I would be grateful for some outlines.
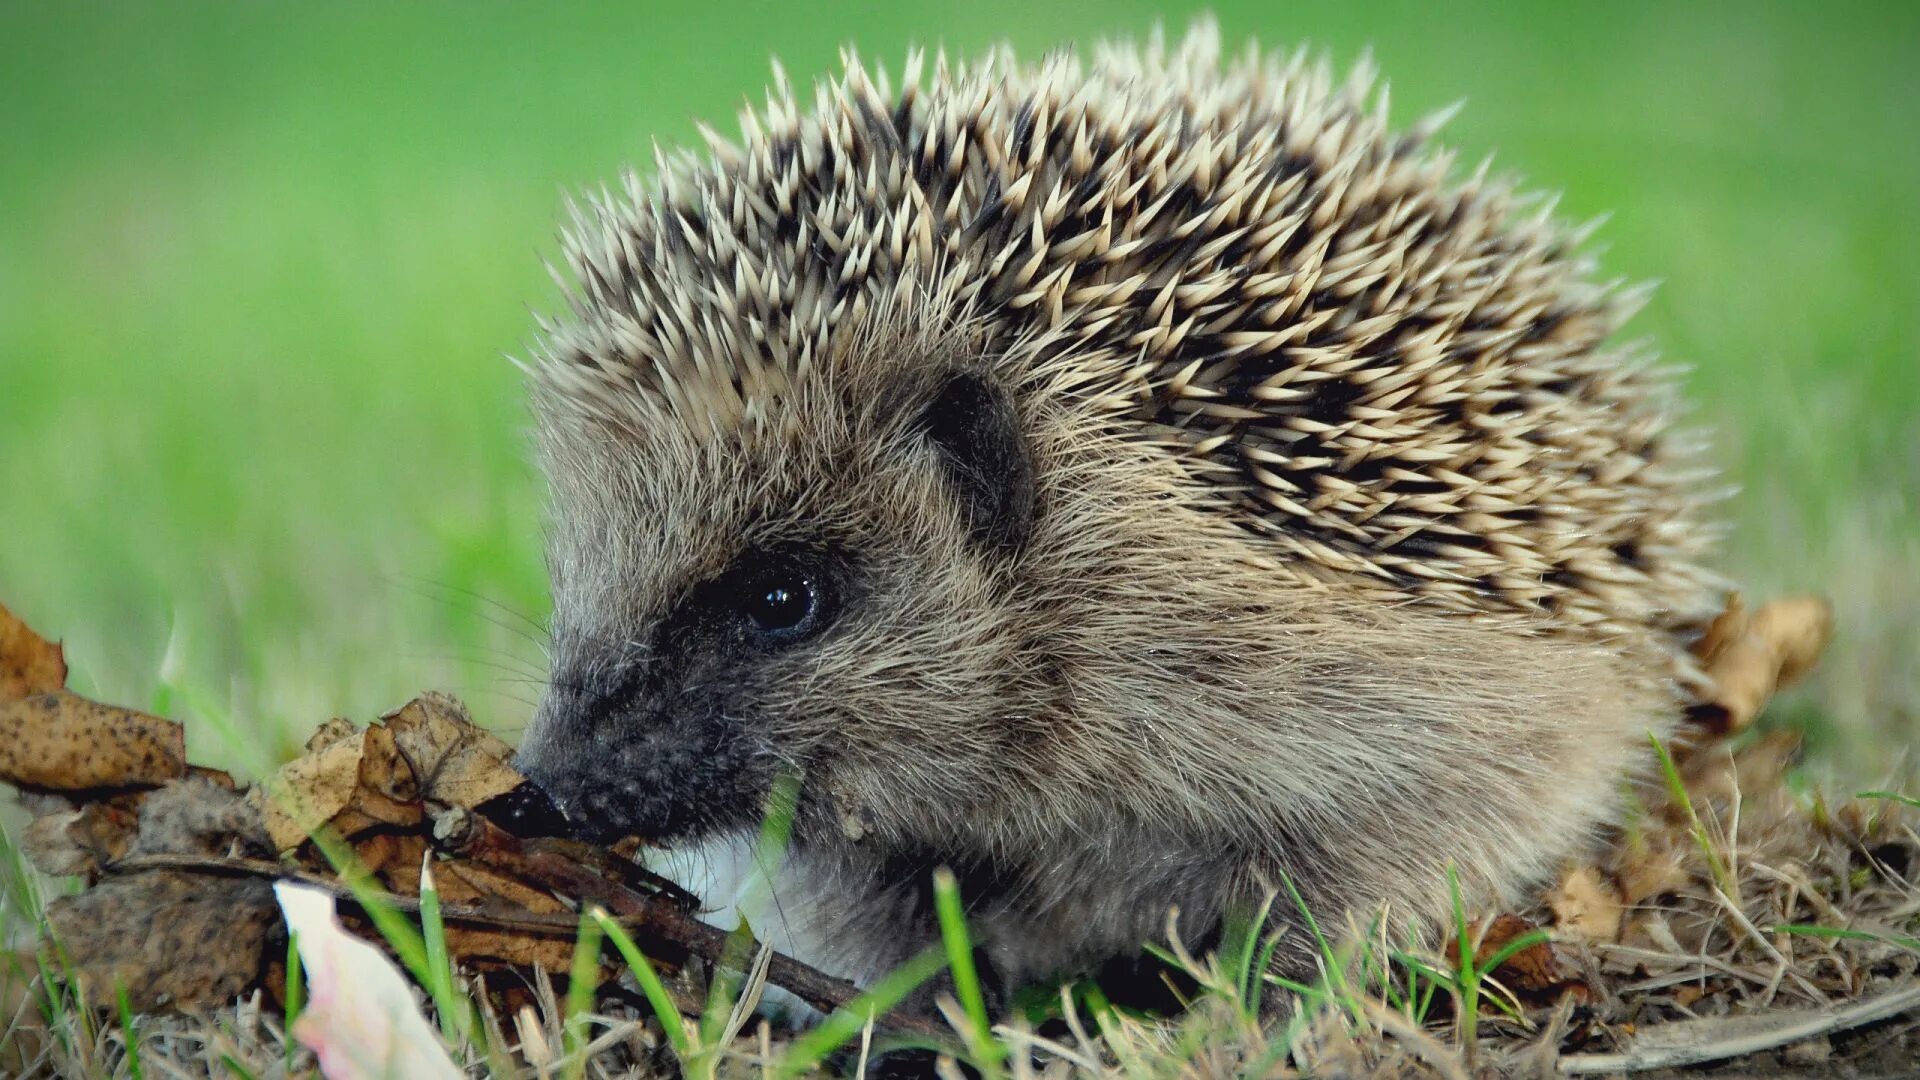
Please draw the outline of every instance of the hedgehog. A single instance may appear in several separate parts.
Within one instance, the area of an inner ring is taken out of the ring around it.
[[[541,320],[526,369],[550,495],[551,679],[520,750],[520,764],[586,836],[647,836],[683,883],[797,958],[864,985],[938,941],[935,875],[952,873],[986,980],[996,994],[1121,964],[1170,932],[1204,944],[1248,911],[1267,913],[1279,971],[1313,966],[1316,936],[1385,911],[1398,927],[1444,916],[1452,881],[1472,903],[1511,903],[1605,833],[1654,733],[1669,732],[1697,678],[1685,645],[1725,590],[1708,570],[1700,439],[1676,425],[1676,382],[1644,344],[1616,340],[1646,290],[1599,278],[1582,230],[1483,166],[1466,175],[1433,139],[1444,115],[1396,132],[1368,61],[1343,78],[1318,53],[1224,52],[1205,22],[1170,46],[1162,36],[1020,63],[1005,45],[970,64],[910,53],[898,85],[851,53],[805,108],[778,67],[764,108],[744,112],[738,142],[702,127],[706,151],[655,152],[657,169],[576,204],[564,238],[565,312]],[[785,776],[790,843],[776,871],[755,862],[754,836]]]

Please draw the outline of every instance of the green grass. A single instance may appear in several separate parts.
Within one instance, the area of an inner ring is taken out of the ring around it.
[[[995,1038],[982,987],[976,967],[971,937],[967,928],[962,897],[954,874],[944,866],[934,870],[932,881],[937,918],[955,993],[965,1021],[961,1029],[977,1067],[989,1078],[1003,1076],[1005,1049]]]
[[[969,51],[1004,37],[1031,54],[1056,43],[1185,22],[1183,5],[1134,0],[1098,8],[1020,4],[546,9],[501,3],[289,8],[218,2],[191,5],[6,5],[0,21],[0,459],[0,599],[69,644],[79,687],[117,701],[148,701],[162,683],[193,688],[273,757],[334,713],[366,718],[431,685],[463,693],[482,717],[511,732],[537,696],[540,643],[519,617],[545,613],[537,480],[527,463],[524,407],[506,355],[522,349],[534,309],[556,302],[544,271],[563,195],[648,159],[649,139],[689,140],[697,116],[728,126],[777,53],[798,78],[831,69],[843,41],[896,68],[909,40]],[[1638,327],[1691,366],[1697,419],[1720,427],[1720,460],[1746,493],[1732,503],[1728,565],[1755,593],[1814,587],[1835,596],[1841,635],[1821,677],[1788,707],[1828,748],[1873,764],[1920,732],[1920,437],[1920,253],[1920,141],[1911,136],[1920,97],[1920,10],[1910,5],[1284,5],[1215,3],[1229,39],[1320,43],[1345,63],[1371,43],[1403,121],[1463,97],[1469,102],[1446,136],[1470,160],[1488,151],[1541,186],[1564,189],[1570,218],[1610,211],[1608,271],[1665,282]],[[242,751],[199,736],[195,756],[235,765]]]

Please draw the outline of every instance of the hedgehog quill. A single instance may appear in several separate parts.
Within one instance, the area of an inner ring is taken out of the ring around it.
[[[805,105],[782,77],[735,144],[709,132],[707,152],[660,155],[654,175],[586,200],[565,238],[570,308],[546,321],[528,368],[551,499],[552,681],[521,751],[521,765],[587,833],[645,835],[670,847],[680,881],[712,901],[746,895],[748,854],[769,785],[789,769],[803,777],[787,858],[753,927],[796,957],[857,982],[879,977],[937,938],[928,877],[953,869],[995,989],[1081,974],[1163,935],[1170,905],[1195,939],[1290,884],[1324,927],[1386,906],[1401,921],[1442,915],[1450,866],[1474,901],[1510,900],[1592,842],[1617,811],[1623,776],[1644,765],[1647,730],[1669,731],[1695,675],[1683,646],[1723,597],[1707,571],[1698,446],[1672,427],[1675,393],[1645,347],[1613,340],[1644,294],[1605,280],[1549,203],[1456,163],[1431,141],[1439,119],[1394,131],[1367,68],[1343,78],[1305,53],[1223,56],[1216,29],[1203,24],[1177,44],[1114,45],[1025,65],[1004,49],[964,66],[913,54],[898,85],[852,60]],[[1308,969],[1315,946],[1283,899],[1278,967]]]

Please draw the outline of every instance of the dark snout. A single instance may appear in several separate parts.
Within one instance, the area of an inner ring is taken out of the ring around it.
[[[697,707],[669,712],[645,702],[613,702],[600,695],[556,687],[548,692],[516,756],[516,766],[553,802],[574,837],[604,843],[632,835],[657,843],[689,840],[737,823],[742,805],[749,809],[744,821],[753,821],[754,799],[746,795],[749,756],[738,734],[712,710]]]

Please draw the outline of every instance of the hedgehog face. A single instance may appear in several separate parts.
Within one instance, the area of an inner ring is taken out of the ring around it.
[[[985,783],[1002,747],[994,715],[1025,697],[1021,658],[1006,654],[1021,602],[1015,571],[1033,519],[1031,461],[1008,392],[980,374],[936,362],[895,368],[881,385],[820,380],[787,388],[771,409],[727,423],[662,423],[617,431],[577,414],[549,413],[542,433],[555,505],[551,551],[556,610],[551,688],[522,748],[521,765],[589,832],[682,840],[757,822],[769,783],[786,766],[806,776],[808,821],[876,816],[859,791],[876,768],[894,767],[926,780],[928,798]]]

